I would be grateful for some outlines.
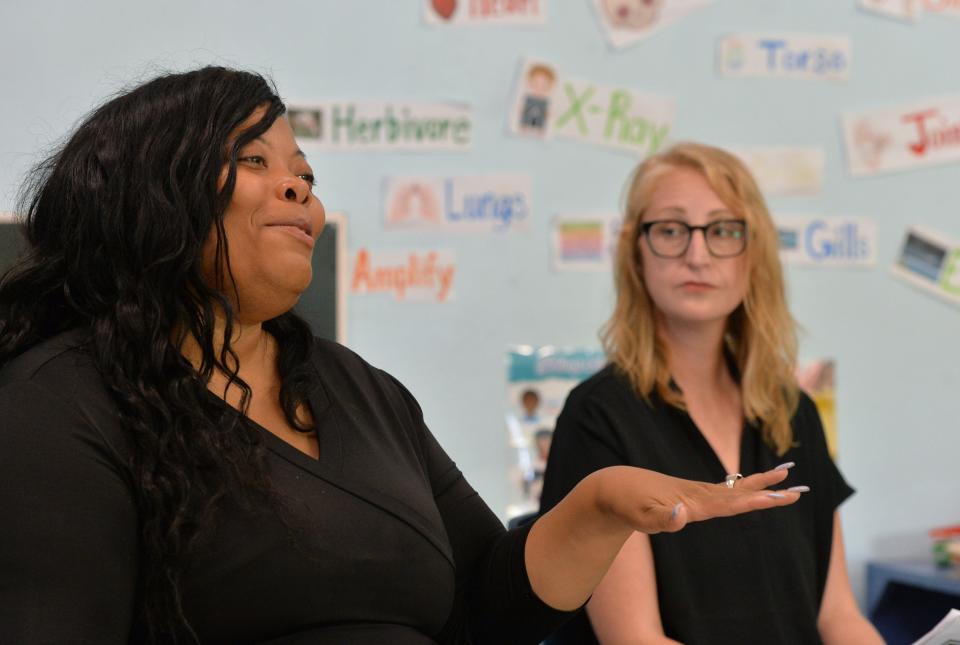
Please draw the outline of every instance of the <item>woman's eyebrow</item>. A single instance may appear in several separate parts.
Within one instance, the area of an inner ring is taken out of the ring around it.
[[[254,138],[251,142],[258,142],[263,144],[270,148],[274,147],[268,142],[262,135]],[[294,157],[298,156],[306,159],[307,158],[303,150],[297,147],[295,151],[289,156]]]
[[[722,209],[717,209],[713,210],[708,213],[708,217],[729,216],[733,216],[733,212],[728,209],[724,208]]]
[[[678,206],[667,206],[659,209],[655,212],[664,212],[668,211],[671,212],[675,212],[679,214],[685,214],[686,210],[682,207]]]
[[[688,214],[686,209],[680,206],[666,206],[655,211],[654,212],[658,214],[662,214],[666,213],[671,214],[684,215]],[[733,216],[733,212],[726,208],[712,210],[707,213],[707,217],[711,219],[715,219],[727,216]]]

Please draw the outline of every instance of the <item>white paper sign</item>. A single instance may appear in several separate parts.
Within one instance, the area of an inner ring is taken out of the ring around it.
[[[951,609],[945,617],[932,629],[926,634],[915,642],[913,645],[949,645],[960,642],[960,610],[956,609]]]
[[[692,13],[712,4],[713,0],[590,0],[593,6],[610,45],[616,48],[623,48],[637,43],[673,24]]]
[[[569,214],[559,215],[552,221],[552,268],[556,271],[610,271],[622,222],[621,215],[614,213],[590,213],[588,214]]]
[[[428,103],[332,101],[310,103],[290,102],[288,117],[298,142],[302,145],[334,150],[367,151],[399,150],[404,151],[467,151],[472,145],[473,119],[471,106],[465,104],[437,102]]]
[[[844,268],[875,267],[877,256],[877,235],[875,221],[859,217],[826,217],[799,215],[788,215],[775,218],[780,240],[780,255],[783,262],[807,267]]]
[[[618,87],[604,85],[578,79],[564,79],[561,83],[556,95],[555,119],[551,121],[553,133],[557,136],[630,151],[646,157],[662,147],[673,125],[676,109],[674,99]]]
[[[851,53],[850,39],[846,37],[799,34],[736,34],[721,39],[719,47],[719,73],[725,77],[766,77],[773,78],[846,80],[849,76]]]
[[[454,252],[445,250],[409,251],[370,251],[361,247],[352,261],[350,289],[352,294],[390,294],[397,302],[427,302],[444,303],[452,299],[457,266]]]
[[[486,175],[447,177],[393,177],[385,179],[383,194],[384,223],[387,228],[428,229],[457,232],[496,233],[518,230],[527,230],[531,211],[531,177],[524,174]]]
[[[823,180],[824,154],[822,148],[810,147],[735,147],[730,150],[745,163],[757,181],[764,196],[784,196],[815,195],[820,193]]]
[[[917,10],[918,0],[858,0],[858,6],[862,9],[883,16],[909,21],[915,21],[917,17]]]
[[[629,151],[640,156],[652,154],[662,147],[672,127],[676,110],[674,99],[615,86],[610,86],[561,75],[551,64],[539,61],[526,61],[522,67],[508,117],[508,130],[513,134],[547,139],[556,136]]]
[[[891,269],[892,274],[905,281],[950,302],[960,304],[960,245],[944,236],[919,227],[913,227],[907,231],[898,261]]]
[[[960,161],[960,95],[915,101],[908,104],[861,112],[849,112],[843,115],[844,139],[850,173],[856,177]]]
[[[423,0],[423,16],[427,25],[453,24],[458,25],[481,25],[485,24],[502,25],[543,25],[546,21],[546,10],[547,0]]]

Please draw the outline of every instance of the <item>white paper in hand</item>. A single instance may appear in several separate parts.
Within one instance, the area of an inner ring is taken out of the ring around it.
[[[913,645],[960,645],[960,610],[956,609],[951,609],[949,613],[929,632],[914,643]]]

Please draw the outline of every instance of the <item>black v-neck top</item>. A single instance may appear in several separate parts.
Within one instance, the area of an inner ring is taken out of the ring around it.
[[[251,422],[248,430],[261,433],[267,449],[268,474],[285,504],[282,519],[275,508],[247,508],[228,502],[188,563],[182,583],[184,613],[204,644],[344,645],[357,644],[425,645],[437,643],[537,643],[570,615],[544,605],[532,592],[524,564],[525,529],[508,532],[473,490],[424,425],[419,405],[400,383],[341,346],[318,339],[312,359],[321,379],[309,402],[317,427],[321,456],[316,460]],[[0,370],[0,643],[120,645],[137,641],[135,596],[140,568],[137,514],[129,464],[131,441],[77,332],[70,332],[32,348]]]
[[[745,425],[740,452],[740,472],[747,476],[789,461],[797,462],[782,487],[805,484],[812,489],[791,506],[692,524],[677,533],[651,536],[660,614],[666,635],[687,645],[742,645],[746,643],[808,644],[821,642],[816,623],[830,559],[834,510],[853,492],[829,457],[819,416],[812,401],[805,394],[791,423],[795,436],[794,447],[779,457],[763,442],[759,429]],[[570,392],[556,426],[545,475],[540,509],[546,512],[590,472],[612,465],[632,465],[696,481],[721,482],[726,474],[720,460],[688,414],[665,403],[654,393],[649,404],[636,394],[626,377],[609,365]],[[549,643],[583,645],[597,642],[585,611],[566,624]]]

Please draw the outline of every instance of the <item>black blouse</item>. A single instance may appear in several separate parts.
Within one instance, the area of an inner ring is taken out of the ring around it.
[[[660,614],[666,635],[687,645],[710,644],[776,643],[780,645],[820,643],[816,623],[830,559],[834,511],[853,492],[829,457],[819,416],[812,401],[804,394],[792,422],[795,444],[784,456],[777,456],[763,441],[758,429],[749,425],[744,428],[740,452],[740,471],[745,475],[766,471],[785,461],[797,462],[783,486],[806,484],[812,489],[791,506],[692,524],[677,533],[651,536]],[[553,506],[586,475],[605,466],[632,465],[692,480],[720,483],[726,474],[722,463],[688,414],[652,395],[650,405],[635,393],[627,378],[608,366],[571,391],[557,424],[547,465],[541,503],[544,512]],[[585,611],[569,622],[550,643],[562,644],[597,643]]]
[[[268,473],[285,506],[283,517],[273,508],[244,509],[227,503],[211,532],[190,559],[182,584],[184,612],[203,643],[343,644],[536,643],[569,616],[542,604],[530,587],[523,558],[527,530],[506,531],[427,430],[415,399],[395,380],[337,344],[317,340],[313,360],[322,384],[309,397],[321,447],[319,461],[305,454],[250,421],[249,430],[261,434],[266,446]],[[137,632],[135,598],[140,565],[137,510],[128,463],[132,443],[77,332],[69,332],[31,349],[0,370],[0,643],[117,645],[134,642]]]

